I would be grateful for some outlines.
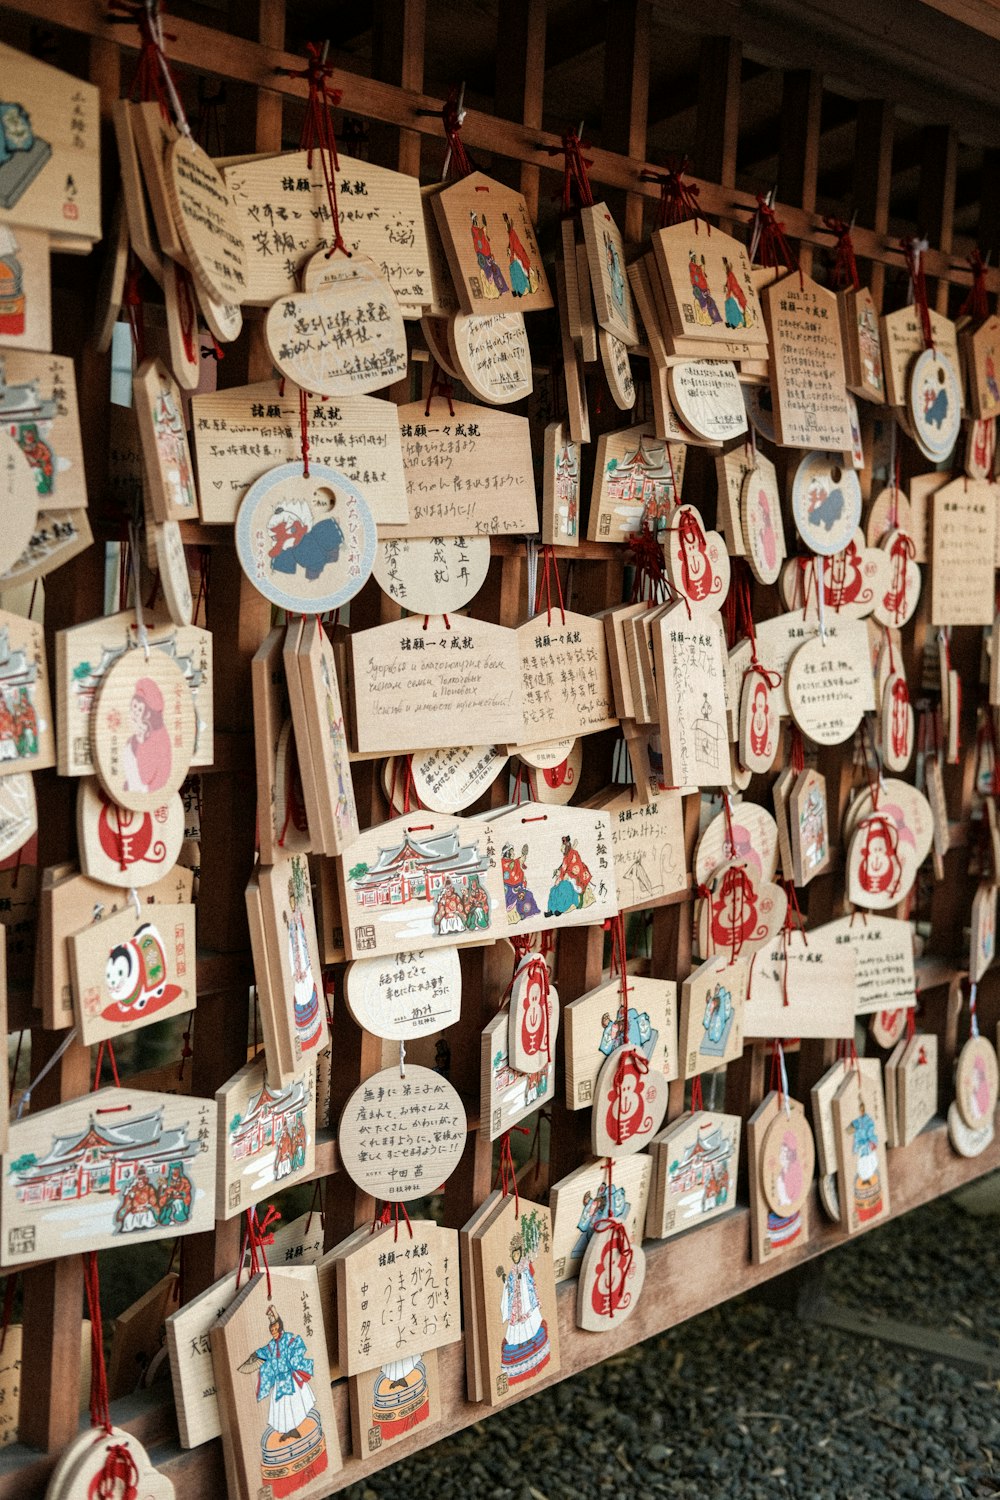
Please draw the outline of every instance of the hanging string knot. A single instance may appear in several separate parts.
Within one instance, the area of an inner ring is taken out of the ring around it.
[[[662,172],[643,172],[640,176],[641,181],[659,183],[660,195],[657,218],[657,227],[663,228],[694,220],[696,234],[699,220],[704,224],[710,236],[711,226],[699,207],[700,184],[689,180],[685,181],[682,174],[689,169],[689,159],[685,157],[681,159],[669,158]]]
[[[969,256],[967,262],[972,272],[973,279],[971,287],[959,310],[959,317],[970,316],[978,326],[985,321],[989,314],[986,281],[987,264],[977,246]]]
[[[833,270],[833,285],[838,289],[845,288],[860,289],[860,283],[852,237],[853,222],[849,224],[841,218],[824,216],[823,221],[824,225],[836,238],[836,243]]]

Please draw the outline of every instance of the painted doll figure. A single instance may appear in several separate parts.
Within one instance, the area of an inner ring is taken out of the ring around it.
[[[437,932],[442,935],[455,932],[465,932],[466,924],[462,901],[451,880],[447,879],[440,892],[434,914],[434,925]]]
[[[501,864],[505,895],[505,902],[508,920],[511,924],[539,915],[539,907],[528,886],[526,869],[527,845],[523,845],[520,857],[515,856],[513,845],[508,843],[503,846]]]
[[[192,1185],[178,1163],[171,1167],[168,1180],[161,1190],[159,1201],[159,1223],[164,1226],[185,1223],[189,1220],[192,1206]]]
[[[943,382],[936,385],[931,381],[926,381],[923,392],[924,422],[929,426],[937,426],[940,432],[948,415],[949,407],[947,389]]]
[[[156,1189],[148,1179],[145,1167],[140,1165],[132,1182],[127,1185],[115,1214],[115,1224],[125,1233],[156,1227],[159,1204]]]
[[[322,1033],[322,1022],[318,986],[313,972],[301,903],[294,878],[288,881],[288,899],[289,911],[286,917],[289,965],[293,983],[293,1010],[296,1033],[304,1051],[316,1045]]]
[[[482,275],[482,291],[484,296],[490,299],[497,299],[508,292],[508,285],[494,257],[488,235],[486,215],[470,212],[472,243]]]
[[[859,1115],[848,1126],[852,1136],[852,1150],[855,1158],[853,1192],[858,1218],[863,1222],[878,1215],[883,1205],[879,1172],[877,1127],[873,1118],[864,1107],[862,1101]]]
[[[704,254],[699,260],[692,251],[689,260],[689,272],[693,295],[695,300],[695,321],[704,326],[711,326],[722,321],[722,316],[710,291],[706,272]]]
[[[275,1156],[274,1174],[276,1182],[291,1174],[293,1167],[293,1146],[291,1133],[288,1129],[287,1125],[283,1125],[276,1149]]]
[[[830,488],[817,476],[811,480],[807,494],[807,513],[809,524],[816,527],[823,526],[829,533],[843,513],[845,503],[843,492],[838,484]]]
[[[132,732],[125,745],[123,757],[125,790],[135,792],[155,792],[165,785],[170,775],[172,763],[172,752],[169,733],[164,724],[164,701],[162,691],[152,679],[143,677],[137,681],[131,702],[129,714]]]
[[[282,1321],[273,1305],[267,1308],[270,1339],[239,1366],[240,1372],[257,1374],[256,1398],[258,1402],[268,1399],[268,1427],[285,1443],[302,1437],[302,1427],[309,1418],[318,1425],[319,1420],[309,1379],[314,1374],[314,1360],[307,1355],[305,1342],[300,1335],[286,1332]]]
[[[175,504],[190,506],[196,504],[183,418],[170,388],[162,388],[154,406],[154,426],[157,448],[162,472]]]
[[[746,294],[737,277],[731,262],[727,257],[722,257],[726,272],[724,305],[726,327],[733,329],[747,326],[747,305]]]
[[[986,386],[992,403],[1000,403],[1000,384],[998,384],[994,359],[992,351],[986,354],[985,365]]]
[[[27,687],[22,687],[19,691],[15,714],[15,723],[18,758],[28,758],[38,754],[38,730],[37,715]]]
[[[501,1351],[501,1367],[510,1385],[522,1383],[541,1370],[549,1362],[550,1346],[546,1322],[543,1318],[536,1284],[534,1266],[526,1257],[522,1237],[518,1233],[511,1242],[509,1269],[497,1266],[497,1275],[501,1282],[500,1314],[506,1328]]]
[[[296,1171],[304,1169],[306,1162],[307,1136],[302,1114],[298,1113],[296,1117],[294,1126],[291,1133],[292,1156],[291,1161],[291,1170]]]
[[[871,387],[878,388],[882,385],[882,364],[880,344],[875,322],[874,310],[866,305],[859,311],[858,320],[859,346],[865,383]]]
[[[569,835],[562,835],[562,862],[554,874],[554,883],[549,893],[546,913],[547,917],[562,915],[568,911],[592,904],[595,898],[591,886],[592,876],[573,843]]]
[[[732,1025],[734,1011],[731,992],[718,982],[706,1002],[702,1025],[705,1033],[699,1051],[715,1056],[721,1056],[724,1051]]]
[[[604,236],[605,252],[609,281],[613,301],[620,314],[624,316],[625,302],[625,279],[620,258],[610,235],[605,231]]]
[[[532,269],[529,255],[518,235],[510,215],[505,212],[503,216],[508,236],[508,254],[511,291],[516,298],[532,293],[538,286],[538,273]]]
[[[485,890],[476,877],[465,895],[464,902],[465,925],[467,929],[471,931],[488,929],[490,922],[489,899]]]
[[[598,1049],[605,1058],[625,1043],[639,1048],[647,1057],[651,1057],[658,1038],[658,1031],[652,1027],[648,1012],[638,1012],[634,1007],[629,1005],[624,1025],[620,1008],[613,1016],[607,1011],[602,1017],[602,1033]]]
[[[329,563],[337,564],[344,537],[340,524],[330,515],[314,523],[311,509],[305,501],[290,501],[277,505],[268,523],[270,546],[268,552],[272,572],[294,577],[300,567],[309,581],[318,580]]]

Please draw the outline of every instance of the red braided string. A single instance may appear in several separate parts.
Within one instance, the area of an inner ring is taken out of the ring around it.
[[[861,286],[854,251],[851,226],[841,219],[834,217],[824,217],[823,222],[825,226],[836,238],[835,256],[832,272],[833,285],[836,289],[851,288],[858,290]]]

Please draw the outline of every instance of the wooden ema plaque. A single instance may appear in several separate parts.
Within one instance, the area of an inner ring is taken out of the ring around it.
[[[769,285],[763,293],[763,304],[770,334],[771,375],[778,440],[783,447],[851,451],[852,439],[845,390],[845,368],[836,294],[818,285],[810,278],[793,273]]]
[[[580,538],[581,501],[580,480],[580,447],[570,436],[568,425],[562,422],[552,422],[545,427],[543,469],[543,502],[541,537],[543,544],[573,546],[578,545]]]
[[[490,1406],[500,1405],[526,1391],[543,1371],[550,1376],[560,1369],[559,1334],[553,1261],[550,1210],[524,1198],[503,1197],[491,1220],[473,1237],[473,1264],[479,1319],[482,1398]]]
[[[268,1086],[263,1055],[250,1060],[215,1094],[218,1119],[217,1217],[230,1218],[269,1197],[289,1180],[308,1179],[315,1161],[315,1068],[308,1062],[286,1087]]]
[[[54,731],[42,626],[19,615],[0,611],[0,778],[53,766],[55,760]]]
[[[848,1235],[869,1227],[891,1213],[887,1162],[885,1105],[881,1076],[849,1069],[832,1102],[842,1226]]]
[[[12,1124],[2,1161],[3,1181],[0,1202],[0,1263],[6,1267],[79,1252],[81,1247],[107,1249],[145,1239],[170,1238],[206,1230],[216,1218],[214,1113],[210,1101],[129,1089],[109,1088],[38,1112]],[[80,1166],[82,1150],[86,1152],[86,1169]]]
[[[235,522],[240,503],[251,485],[267,471],[301,457],[300,406],[298,390],[288,386],[282,395],[277,380],[194,395],[191,404],[191,432],[197,466],[202,520],[216,525]],[[378,527],[406,523],[408,516],[399,425],[394,404],[371,396],[350,394],[329,401],[310,395],[307,408],[307,432],[311,462],[339,471],[363,493]]]
[[[418,401],[397,407],[409,516],[405,524],[392,524],[391,535],[413,537],[534,534],[539,527],[530,442],[530,424],[526,418],[459,401],[448,403],[439,397],[429,403]]]
[[[535,736],[525,732],[518,633],[465,615],[443,615],[420,620],[419,616],[353,633],[350,638],[355,742],[359,752],[400,753],[422,749],[441,749],[476,743],[479,730],[488,723],[498,742],[515,744]]]
[[[459,1019],[462,991],[461,970],[457,948],[444,947],[437,950],[417,950],[388,957],[357,960],[348,967],[345,977],[345,1000],[355,1022],[373,1035],[390,1040],[407,1041],[435,1034]]]
[[[733,347],[751,357],[759,357],[767,350],[767,335],[744,244],[714,228],[709,234],[704,226],[691,221],[653,232],[653,249],[671,322],[671,334],[707,348],[705,357],[733,358],[729,350],[713,357],[712,344]]]
[[[488,818],[486,823],[501,854],[501,870],[508,935],[525,935],[554,928],[589,925],[615,915],[618,909],[608,814],[594,810],[526,802]]]
[[[409,1354],[400,1359],[388,1359],[384,1364],[362,1374],[351,1376],[348,1381],[353,1453],[356,1458],[370,1457],[410,1436],[417,1427],[426,1431],[442,1422],[442,1393],[436,1350],[430,1349],[418,1354]]]
[[[458,1232],[415,1218],[408,1226],[383,1226],[350,1238],[329,1257],[335,1264],[339,1366],[346,1375],[362,1374],[391,1361],[420,1355],[460,1340]]]
[[[164,157],[167,193],[174,222],[192,272],[210,296],[222,303],[240,304],[247,294],[247,252],[242,233],[236,222],[225,180],[205,151],[190,135],[181,135],[167,147]]]
[[[637,1243],[642,1239],[653,1172],[652,1158],[643,1152],[614,1161],[610,1193],[606,1160],[597,1160],[584,1164],[553,1185],[550,1191],[550,1210],[552,1221],[554,1275],[557,1283],[577,1276],[597,1222],[609,1218],[623,1224],[631,1240]]]
[[[375,1199],[391,1202],[412,1201],[437,1190],[456,1169],[467,1140],[466,1110],[459,1095],[447,1079],[427,1068],[407,1065],[394,1070],[384,1070],[360,1085],[348,1100],[341,1115],[338,1130],[338,1144],[344,1168],[356,1185]]]
[[[930,620],[932,625],[984,625],[992,622],[995,607],[994,576],[997,518],[996,496],[991,485],[960,478],[936,490],[930,498],[931,523],[930,580]]]
[[[615,726],[616,720],[603,621],[568,610],[555,609],[540,613],[518,628],[517,637],[521,662],[524,729],[519,738],[527,744],[598,732]]]
[[[46,231],[55,236],[92,243],[101,239],[99,89],[4,44],[0,49],[0,89],[6,104],[3,115],[4,158],[0,171],[0,222]]]
[[[255,1500],[262,1492],[274,1498],[295,1495],[301,1500],[324,1495],[342,1463],[330,1385],[323,1311],[315,1267],[258,1271],[244,1286],[210,1330],[213,1363],[222,1422],[228,1485],[243,1500]]]
[[[680,794],[672,791],[662,792],[643,803],[628,790],[613,791],[594,800],[591,805],[607,814],[610,820],[611,845],[620,910],[647,909],[665,905],[687,888],[688,880],[683,851],[683,806]]]
[[[278,297],[267,314],[264,334],[272,360],[283,376],[303,390],[322,396],[334,397],[363,394],[386,387],[405,375],[407,364],[405,329],[398,303],[388,282],[382,277],[342,280],[310,291]]]
[[[471,314],[489,314],[512,310],[524,313],[549,309],[554,305],[524,196],[478,171],[434,194],[431,203],[462,310]]]
[[[195,907],[191,904],[167,906],[154,922],[131,906],[101,919],[68,940],[77,1024],[85,1046],[194,1009],[196,999],[192,969],[195,957]]]
[[[160,359],[148,359],[140,365],[133,382],[133,400],[141,442],[144,475],[153,516],[158,521],[196,520],[198,516],[198,499],[179,389],[171,373]]]
[[[648,1237],[664,1239],[709,1221],[734,1208],[742,1121],[740,1116],[702,1111],[683,1113],[652,1140],[653,1180],[645,1228]]]
[[[492,405],[505,405],[523,399],[531,393],[533,384],[531,353],[523,316],[519,311],[482,315],[456,315],[448,321],[448,335],[459,377],[473,394]]]
[[[677,983],[628,975],[624,1019],[621,983],[618,978],[609,979],[565,1007],[566,1108],[573,1110],[583,1108],[595,1102],[598,1076],[607,1058],[623,1045],[637,1046],[669,1082],[677,1077]]]
[[[277,299],[296,292],[300,268],[319,250],[330,249],[332,229],[320,152],[314,153],[311,165],[306,151],[246,159],[224,168],[224,177],[232,199],[233,225],[247,249],[247,290],[243,302],[268,307]],[[350,253],[370,258],[409,316],[418,316],[421,305],[430,303],[431,295],[428,252],[419,182],[413,177],[338,154],[337,192],[340,228]]]
[[[813,1142],[802,1106],[797,1100],[784,1098],[772,1091],[748,1120],[747,1131],[752,1260],[757,1264],[764,1263],[798,1245],[805,1244],[809,1236],[808,1191],[812,1180],[815,1156]]]
[[[633,346],[639,342],[638,326],[625,264],[625,255],[621,233],[606,205],[599,203],[580,210],[580,221],[583,232],[597,321],[602,328],[626,345]]]

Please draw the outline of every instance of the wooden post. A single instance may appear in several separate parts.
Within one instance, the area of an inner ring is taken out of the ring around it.
[[[854,192],[858,225],[870,228],[880,236],[885,236],[888,230],[894,130],[893,104],[881,99],[865,99],[860,102],[855,134],[855,187]],[[870,286],[876,308],[881,311],[884,291],[885,265],[875,260],[870,267]]]
[[[700,49],[694,168],[697,176],[718,183],[724,190],[735,187],[740,114],[742,61],[741,43],[735,38],[712,36],[703,38]],[[732,221],[722,218],[721,227],[727,230]]]
[[[506,119],[519,122],[531,131],[541,131],[542,122],[546,53],[546,0],[511,0],[498,9],[495,75],[495,112]],[[533,219],[537,216],[539,195],[540,169],[533,163],[496,162],[494,170],[501,179],[517,185],[524,196]]]
[[[422,91],[424,78],[424,45],[426,18],[426,0],[381,0],[373,9],[373,72],[375,77],[418,93]],[[372,128],[372,159],[414,177],[420,174],[422,136],[417,130],[379,126]]]
[[[649,61],[652,0],[612,0],[607,7],[607,27],[601,133],[602,148],[619,152],[636,163],[645,160],[649,90]],[[644,197],[641,193],[607,193],[609,205],[627,241],[638,242],[642,240]]]
[[[785,73],[783,80],[780,143],[778,161],[777,197],[779,201],[800,207],[811,214],[815,211],[820,139],[820,130],[823,87],[821,75],[811,70],[793,70]],[[798,252],[800,268],[805,275],[811,275],[813,260],[813,246],[800,241]]]
[[[927,238],[931,247],[950,255],[953,243],[955,197],[957,178],[957,135],[952,125],[926,126],[922,133],[922,155],[918,202],[918,228]],[[937,283],[935,306],[940,313],[947,313],[949,284],[943,277]]]

